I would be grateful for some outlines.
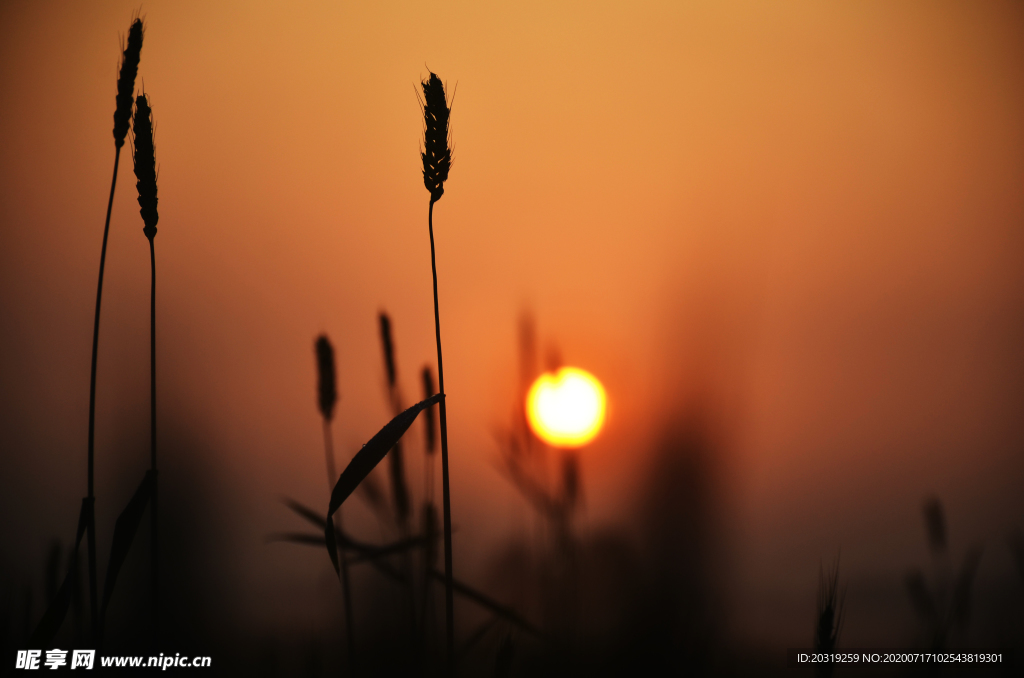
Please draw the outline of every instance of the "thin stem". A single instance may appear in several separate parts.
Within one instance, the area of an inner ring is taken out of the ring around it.
[[[446,411],[446,399],[445,394],[439,313],[435,251],[432,218],[434,200],[430,201],[428,216],[433,283],[435,326],[438,366],[439,392],[442,396],[439,403],[441,444],[443,502],[444,553],[445,561],[446,619],[447,668],[449,675],[454,674],[455,651],[454,646],[454,612],[451,522]]]
[[[424,467],[424,494],[425,500],[429,503],[433,503],[435,494],[434,489],[435,478],[434,461],[433,463],[434,455],[429,452],[426,456],[426,461]]]
[[[94,465],[95,403],[98,345],[102,291],[109,228],[118,170],[121,147],[116,145],[114,167],[103,236],[95,311],[91,363],[90,394],[88,432],[87,479],[87,497],[92,509],[89,513],[87,533],[89,574],[90,614],[92,634],[94,639],[98,639],[97,576],[95,522]]]
[[[351,674],[355,674],[355,655],[354,624],[352,606],[347,549],[342,547],[340,557],[343,594],[343,601],[346,624],[346,633]],[[325,416],[323,423],[325,454],[330,492],[339,478],[336,471],[333,449],[333,440],[330,422]],[[342,530],[342,524],[341,507],[332,515],[332,522],[337,530]]]
[[[410,535],[409,524],[409,501],[407,487],[405,481],[403,455],[401,441],[397,441],[390,451],[391,475],[395,498],[397,520],[401,539],[408,539]],[[413,580],[411,554],[407,551],[401,557],[403,575],[408,583],[409,592],[410,636],[415,639],[417,629],[415,584]],[[404,409],[396,384],[390,383],[388,387],[388,393],[394,416],[398,416]]]
[[[158,502],[158,484],[156,451],[157,447],[156,367],[156,283],[154,238],[149,238],[151,261],[151,398],[151,467],[153,478],[151,516],[151,552],[152,618],[154,649],[157,645],[159,636],[159,571]]]
[[[325,449],[325,456],[328,479],[329,489],[331,492],[339,477],[336,471],[335,459],[333,451],[332,436],[329,419],[324,418],[323,423],[323,429]]]

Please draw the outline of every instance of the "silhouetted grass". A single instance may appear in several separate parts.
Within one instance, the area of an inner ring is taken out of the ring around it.
[[[389,453],[389,477],[397,522],[401,531],[407,532],[410,509],[409,493],[405,476],[402,443],[399,439]],[[384,361],[389,404],[392,416],[397,416],[403,409],[400,392],[397,383],[397,372],[394,355],[394,347],[390,317],[382,311],[379,315],[379,327]]]
[[[430,193],[428,216],[433,284],[435,327],[438,367],[439,391],[442,397],[439,403],[441,444],[446,603],[446,652],[448,672],[454,672],[454,605],[451,532],[451,520],[447,426],[443,363],[437,284],[436,260],[432,217],[434,205],[444,194],[444,183],[448,178],[452,160],[449,130],[450,108],[442,81],[432,71],[427,79],[421,83],[423,95],[422,104],[424,119],[424,141],[422,157],[424,185]]]
[[[844,596],[839,594],[839,558],[827,573],[822,566],[819,575],[814,648],[817,653],[829,653],[835,650],[842,627],[843,619]],[[816,675],[826,678],[834,674],[834,664],[829,662],[815,664]]]
[[[159,537],[157,443],[156,368],[156,296],[155,239],[159,217],[158,206],[154,132],[151,110],[147,96],[143,93],[136,98],[136,109],[133,121],[134,153],[134,169],[137,179],[138,200],[144,225],[143,231],[149,243],[151,266],[151,330],[150,353],[151,364],[150,415],[151,470],[152,475],[151,494],[151,572],[152,618],[154,645],[159,640]]]
[[[106,614],[120,571],[129,552],[146,507],[152,498],[156,481],[156,473],[150,469],[146,474],[130,500],[117,519],[112,540],[110,556],[108,562],[101,612],[97,646],[101,646],[106,622]]]
[[[969,621],[971,605],[971,589],[982,554],[982,548],[976,545],[969,548],[959,569],[951,579],[947,574],[953,570],[950,560],[944,510],[938,498],[930,497],[925,502],[923,508],[927,538],[933,561],[933,576],[934,584],[930,585],[923,571],[916,568],[907,573],[904,583],[914,609],[924,626],[927,646],[934,651],[940,651],[947,647],[952,631],[964,632]]]
[[[333,488],[325,522],[329,524],[334,514],[357,487],[384,457],[394,444],[409,428],[420,411],[437,402],[443,402],[443,393],[416,404],[399,414],[374,435],[354,456]],[[328,552],[336,571],[339,569],[335,531],[325,524],[325,539]]]
[[[101,632],[97,579],[94,470],[95,462],[95,410],[99,331],[104,273],[110,221],[121,152],[132,116],[134,86],[140,59],[144,30],[141,20],[136,16],[130,27],[123,52],[117,85],[113,133],[115,144],[115,159],[103,234],[96,298],[91,356],[87,451],[87,496],[82,500],[75,540],[71,550],[68,571],[61,585],[55,591],[42,618],[29,638],[30,647],[44,647],[48,645],[62,624],[73,597],[77,597],[77,567],[79,546],[83,537],[87,538],[90,617],[90,631],[93,642],[98,645]]]
[[[410,598],[414,624],[420,619],[419,633],[392,646],[390,660],[378,665],[381,657],[376,657],[374,663],[359,667],[359,671],[383,670],[398,658],[393,654],[400,646],[403,659],[399,663],[407,669],[418,666],[420,670],[429,672],[431,663],[428,637],[424,632],[429,628],[431,613],[429,593],[433,582],[446,583],[447,578],[434,567],[440,535],[437,514],[430,500],[424,501],[422,534],[410,536],[404,531],[397,541],[380,545],[370,544],[356,539],[342,530],[340,524],[334,524],[334,516],[345,500],[366,478],[383,457],[394,452],[394,446],[421,411],[429,412],[444,396],[434,393],[432,376],[428,368],[421,373],[425,399],[411,408],[401,412],[364,446],[351,461],[334,486],[327,517],[293,500],[286,500],[286,505],[299,516],[316,528],[318,532],[288,532],[270,535],[267,541],[279,541],[328,549],[337,570],[346,562],[350,565],[367,563],[390,580],[414,594],[416,582],[409,567],[396,568],[389,562],[391,557],[400,556],[405,562],[415,550],[423,553],[422,589],[425,596],[418,612],[415,595]],[[543,640],[545,635],[538,627],[514,610],[482,592],[453,578],[452,583],[453,592],[492,614],[497,618]],[[317,341],[318,371],[318,405],[326,423],[333,414],[336,398],[333,350],[324,336]],[[389,396],[392,403],[400,402],[390,319],[381,314],[382,339]],[[426,423],[424,447],[428,461],[432,458],[434,445],[433,420],[429,418]],[[333,455],[327,454],[330,475]],[[371,648],[375,641],[369,638]]]
[[[421,526],[424,542],[424,548],[422,553],[423,581],[420,609],[420,632],[423,642],[423,650],[428,651],[429,620],[434,617],[432,588],[430,584],[431,573],[436,565],[438,540],[442,538],[436,507],[434,503],[434,468],[437,442],[436,421],[433,407],[428,407],[423,411],[424,425],[424,441],[423,504],[421,516]],[[421,375],[423,390],[423,398],[427,399],[436,394],[433,377],[429,365],[423,367]]]
[[[134,147],[133,151],[134,169],[137,179],[138,201],[144,225],[143,232],[149,243],[151,264],[150,411],[150,468],[116,521],[106,575],[100,619],[97,646],[101,644],[106,624],[106,613],[122,566],[131,548],[145,509],[149,504],[151,519],[151,560],[150,567],[151,611],[153,642],[156,648],[159,636],[159,538],[157,505],[156,408],[156,298],[155,241],[158,219],[157,178],[152,114],[147,95],[143,92],[135,99],[135,113],[132,118]]]
[[[400,438],[389,452],[389,475],[397,525],[401,538],[407,539],[409,535],[410,500],[408,486],[406,481],[402,441]],[[395,358],[395,346],[392,334],[391,321],[387,313],[382,311],[378,316],[389,404],[392,411],[392,416],[398,416],[403,409],[401,395],[397,380],[397,370]],[[416,609],[417,605],[411,558],[409,552],[404,552],[401,557],[403,574],[407,582],[407,596],[409,625],[408,629],[411,637],[416,635]]]
[[[127,134],[131,117],[134,90],[143,41],[144,29],[140,18],[135,18],[129,30],[126,47],[124,51],[118,80],[113,133],[115,144],[115,160],[103,235],[95,310],[91,364],[89,419],[88,428],[87,497],[83,509],[86,513],[88,539],[88,568],[91,628],[95,639],[98,629],[98,604],[96,561],[94,469],[95,411],[95,397],[101,301],[110,220],[119,164],[119,156]]]
[[[316,356],[318,379],[317,385],[318,407],[323,419],[323,432],[328,481],[328,487],[332,488],[338,477],[335,465],[331,424],[338,397],[334,350],[327,336],[323,334],[317,338],[314,347]],[[355,661],[354,619],[352,608],[352,599],[349,567],[347,553],[343,550],[340,557],[341,565],[341,579],[343,591],[343,601],[350,666],[354,671]],[[342,530],[342,516],[339,510],[332,523],[338,530]]]
[[[559,450],[557,454],[551,454],[554,450],[535,435],[527,420],[525,403],[528,392],[538,374],[534,320],[529,313],[523,313],[519,320],[518,342],[520,382],[514,399],[512,422],[510,428],[498,432],[499,458],[498,468],[546,522],[555,540],[555,544],[567,557],[572,541],[572,518],[582,504],[583,491],[578,452],[573,450]],[[556,355],[550,358],[553,370],[560,366],[560,358]]]

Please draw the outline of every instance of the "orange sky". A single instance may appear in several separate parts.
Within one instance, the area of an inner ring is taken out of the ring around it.
[[[435,220],[452,446],[457,563],[472,573],[505,536],[525,524],[523,503],[494,469],[493,429],[507,423],[515,384],[515,318],[524,307],[535,312],[542,343],[605,380],[611,403],[608,430],[585,455],[589,524],[627,523],[646,452],[662,425],[700,394],[721,426],[736,579],[753,601],[740,625],[767,636],[773,596],[810,595],[819,560],[841,548],[853,574],[899,573],[923,557],[919,502],[930,491],[947,500],[954,534],[989,543],[985,576],[999,578],[1011,567],[999,539],[1022,520],[1024,365],[1024,10],[1018,2],[562,3],[223,3],[150,1],[143,7],[147,28],[139,72],[154,109],[159,180],[159,363],[162,425],[202,442],[223,489],[246,586],[292,586],[295,555],[265,548],[263,535],[288,523],[277,496],[318,497],[324,485],[311,342],[326,331],[337,344],[341,395],[335,435],[349,455],[386,420],[375,313],[390,311],[408,401],[418,392],[415,374],[434,354],[426,210],[418,153],[421,119],[414,91],[429,67],[457,91],[451,120],[456,160]],[[0,360],[0,530],[26,546],[4,565],[32,572],[52,535],[68,535],[84,484],[88,365],[96,272],[112,158],[111,132],[119,42],[137,4],[7,3],[0,5]],[[145,469],[148,356],[148,260],[127,153],[114,205],[103,310],[97,431],[99,493]],[[113,520],[114,500],[99,510]]]

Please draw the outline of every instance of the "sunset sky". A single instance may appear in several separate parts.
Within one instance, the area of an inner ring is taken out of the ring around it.
[[[521,313],[534,314],[542,355],[554,351],[603,380],[609,399],[607,429],[580,455],[587,500],[582,529],[630,528],[651,451],[663,433],[696,407],[711,421],[723,476],[719,501],[736,632],[757,642],[799,644],[810,631],[818,566],[839,553],[853,594],[902,596],[902,573],[927,561],[920,502],[933,493],[946,503],[953,553],[984,542],[979,591],[1018,587],[1005,538],[1024,518],[1024,4],[1005,2],[220,2],[148,1],[141,8],[146,27],[139,76],[153,108],[159,176],[158,299],[161,483],[186,499],[185,466],[202,477],[224,535],[218,564],[250,623],[314,623],[307,608],[276,606],[291,595],[311,602],[332,575],[326,555],[263,542],[267,534],[296,527],[280,496],[327,506],[312,341],[325,331],[337,347],[340,398],[334,431],[344,460],[389,419],[375,314],[391,314],[405,401],[419,397],[419,369],[435,361],[427,211],[419,154],[422,118],[416,95],[420,80],[435,71],[453,96],[454,166],[434,218],[449,418],[456,570],[478,583],[495,548],[530,525],[529,508],[498,471],[495,432],[509,425],[516,402],[516,331]],[[49,541],[70,541],[84,484],[90,344],[100,246],[113,157],[111,128],[120,47],[137,3],[0,3],[0,540],[0,575],[37,585]],[[149,262],[128,147],[122,154],[107,257],[99,358],[96,470],[101,553],[107,553],[113,519],[148,465]],[[898,600],[849,613],[850,642],[900,636],[914,623],[908,603]],[[368,511],[353,509],[364,535],[376,535]]]

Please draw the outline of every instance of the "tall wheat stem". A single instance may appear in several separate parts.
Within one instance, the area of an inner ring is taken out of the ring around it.
[[[151,566],[152,606],[152,623],[155,648],[159,638],[159,552],[157,458],[156,454],[157,446],[156,365],[156,283],[154,238],[149,238],[151,261],[151,406],[151,469],[153,476],[151,515]]]
[[[117,145],[115,151],[115,162],[104,227],[95,310],[91,362],[90,393],[88,432],[87,478],[87,500],[90,505],[87,532],[90,606],[90,618],[92,631],[94,639],[98,628],[98,622],[96,560],[94,473],[95,403],[99,330],[100,324],[102,291],[106,254],[113,200],[115,192],[121,146]]]
[[[134,141],[134,169],[137,179],[138,201],[144,225],[143,232],[149,243],[151,259],[151,367],[150,371],[151,383],[151,424],[150,441],[152,486],[151,491],[151,571],[152,627],[154,648],[159,641],[159,547],[157,489],[157,412],[156,389],[156,288],[155,239],[159,217],[157,179],[152,112],[146,93],[136,96],[135,114],[133,119]]]
[[[326,334],[321,334],[314,343],[318,377],[317,381],[318,407],[322,417],[325,455],[329,492],[333,490],[339,478],[336,470],[331,422],[338,399],[337,380],[333,348]],[[346,548],[342,545],[340,556],[340,572],[342,586],[350,673],[355,673],[354,615],[352,609],[348,559]],[[343,530],[340,507],[330,518],[329,534]],[[337,555],[336,550],[332,555],[332,561]]]
[[[109,230],[119,164],[120,153],[129,128],[133,99],[134,84],[138,68],[143,40],[143,24],[137,16],[131,24],[121,62],[118,79],[113,134],[115,142],[115,161],[105,222],[97,289],[91,359],[90,392],[87,451],[87,533],[91,629],[94,643],[98,643],[99,631],[96,549],[94,473],[95,441],[95,404],[99,329],[100,323],[102,290]]]
[[[454,618],[451,521],[446,410],[446,400],[443,396],[439,402],[440,418],[443,512],[446,603],[446,628],[447,662],[449,673],[454,669]],[[431,257],[433,284],[435,326],[438,366],[439,394],[445,394],[439,313],[435,251],[432,217],[433,207],[435,200],[432,199],[429,206],[428,221],[431,249]]]
[[[346,628],[346,640],[348,645],[350,669],[353,674],[355,673],[355,657],[354,618],[351,599],[351,590],[348,559],[346,549],[342,546],[340,557],[344,609]],[[323,425],[325,448],[325,455],[327,462],[327,469],[329,480],[329,490],[333,488],[338,479],[336,471],[333,450],[333,439],[330,420],[324,418]],[[336,530],[343,531],[343,524],[340,508],[332,517],[332,521]]]

